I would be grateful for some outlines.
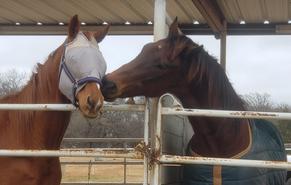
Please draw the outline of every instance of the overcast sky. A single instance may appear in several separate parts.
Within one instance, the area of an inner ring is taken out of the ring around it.
[[[227,43],[227,74],[234,87],[239,94],[256,93],[269,93],[274,103],[287,103],[291,105],[291,36],[228,36]],[[38,62],[43,64],[50,52],[57,48],[64,40],[64,36],[0,36],[0,47],[1,65],[0,72],[6,71],[13,68],[20,71],[24,71],[30,74],[34,66]],[[107,36],[100,45],[101,50],[107,62],[108,69],[107,72],[110,72],[134,58],[140,51],[143,45],[152,41],[153,36]],[[190,36],[194,41],[203,45],[206,50],[215,57],[219,58],[219,41],[212,36]]]

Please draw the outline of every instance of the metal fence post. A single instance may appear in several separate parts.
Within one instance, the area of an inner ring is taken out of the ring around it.
[[[164,0],[155,0],[154,9],[154,41],[157,41],[166,37],[166,27],[167,29],[166,20],[166,1]],[[151,107],[150,118],[151,120],[150,125],[152,126],[151,133],[151,148],[155,151],[152,151],[156,153],[157,145],[159,145],[159,140],[158,142],[155,134],[156,134],[157,127],[156,129],[157,120],[157,108],[158,100],[159,99],[155,98],[151,100]],[[152,164],[151,173],[151,185],[160,185],[161,183],[161,173],[160,164],[156,161]]]
[[[145,113],[144,122],[145,120],[144,127],[144,141],[145,147],[148,147],[149,145],[149,111],[150,111],[149,107],[150,105],[149,100],[147,97],[145,100]],[[149,170],[148,168],[149,160],[147,155],[144,155],[144,178],[143,185],[148,185],[148,170]]]

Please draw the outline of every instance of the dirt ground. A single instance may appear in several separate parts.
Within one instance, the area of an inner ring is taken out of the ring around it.
[[[118,165],[114,164],[82,165],[71,165],[67,164],[62,166],[63,177],[62,180],[64,182],[89,182],[87,181],[94,182],[124,182],[124,166],[119,164]],[[126,165],[126,182],[139,183],[143,183],[143,165]],[[108,160],[104,159],[84,158],[61,158],[61,161],[85,161],[89,162],[90,160],[93,161],[107,162]],[[124,161],[121,159],[113,159],[112,161]]]

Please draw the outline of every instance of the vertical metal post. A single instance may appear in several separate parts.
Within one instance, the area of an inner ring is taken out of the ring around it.
[[[166,37],[166,1],[164,0],[155,0],[154,9],[154,41],[157,41]]]
[[[124,158],[124,178],[123,181],[125,185],[127,182],[127,160],[128,159]]]
[[[224,31],[220,33],[220,63],[224,70],[226,70],[226,46],[227,30],[227,24],[225,20],[223,23],[224,27]]]
[[[155,0],[154,9],[154,41],[157,41],[166,37],[167,30],[166,19],[166,1],[164,0]],[[153,98],[152,100],[151,98],[150,116],[150,120],[151,132],[151,148],[154,149],[154,153],[155,152],[159,151],[159,139],[161,138],[157,138],[156,135],[158,128],[156,128],[157,120],[157,110],[158,100],[157,98]],[[155,161],[151,169],[151,185],[160,185],[161,183],[161,169],[160,165],[156,162]]]
[[[145,115],[144,122],[145,120],[144,127],[144,140],[145,146],[148,146],[149,144],[149,110],[150,112],[149,105],[150,107],[149,102],[149,98],[146,98],[145,103],[145,113],[144,117]],[[149,161],[148,156],[144,156],[144,176],[143,185],[148,185],[148,167]]]
[[[126,178],[127,172],[127,161],[125,157],[123,161],[124,165],[124,172],[123,176],[124,174],[123,183],[126,184],[127,179],[126,181],[127,176]],[[124,144],[124,148],[126,151],[128,144],[127,146],[127,142],[125,142]]]
[[[162,155],[162,116],[161,111],[162,103],[162,99],[161,97],[159,102],[158,100],[157,111],[157,118],[155,127],[155,131],[154,138],[155,138],[154,149],[156,157],[158,157]],[[152,185],[161,185],[161,165],[157,162],[155,160],[153,167],[153,175],[154,179],[153,180]]]

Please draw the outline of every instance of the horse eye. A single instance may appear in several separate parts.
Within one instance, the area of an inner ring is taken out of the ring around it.
[[[167,67],[165,65],[161,64],[157,64],[156,67],[160,69],[165,69]]]

